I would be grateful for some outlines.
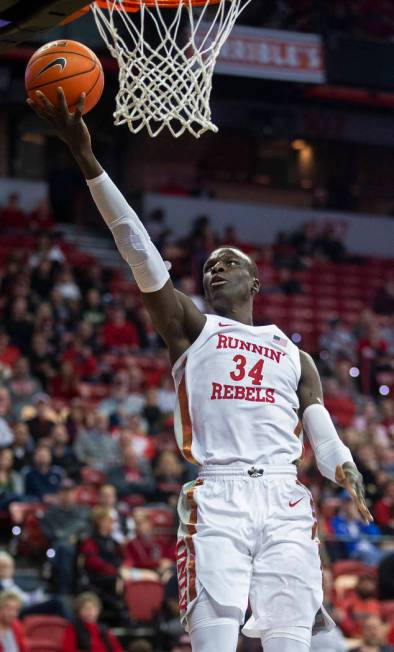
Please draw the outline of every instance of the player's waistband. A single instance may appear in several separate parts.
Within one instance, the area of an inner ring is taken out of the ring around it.
[[[275,475],[290,475],[296,477],[297,475],[297,466],[292,462],[291,464],[281,465],[258,465],[254,466],[240,465],[203,465],[200,469],[198,478],[227,477],[249,477],[254,478]]]

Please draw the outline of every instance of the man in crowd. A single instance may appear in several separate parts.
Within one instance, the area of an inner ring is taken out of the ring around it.
[[[362,641],[359,646],[351,650],[351,652],[394,652],[394,647],[390,645],[385,644],[385,636],[383,623],[378,616],[370,616],[364,621]]]
[[[97,412],[95,416],[93,427],[80,433],[77,438],[74,449],[77,457],[80,462],[98,470],[105,470],[115,461],[117,445],[115,440],[111,435],[109,428],[108,418],[103,414]]]
[[[41,527],[55,553],[53,561],[53,569],[55,584],[58,593],[62,595],[72,593],[74,589],[76,545],[79,539],[89,531],[89,517],[88,510],[76,504],[76,488],[74,482],[69,479],[63,479],[59,487],[57,498],[57,504],[50,507],[41,520]]]
[[[25,493],[29,498],[33,498],[45,502],[51,502],[59,487],[61,481],[65,475],[64,470],[59,467],[52,465],[52,453],[48,446],[42,444],[36,447],[33,457],[33,465],[25,470]]]

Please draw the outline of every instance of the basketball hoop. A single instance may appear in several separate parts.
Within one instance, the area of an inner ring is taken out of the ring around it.
[[[98,29],[110,52],[119,64],[119,90],[116,98],[115,125],[127,124],[132,133],[138,133],[145,127],[153,138],[167,127],[175,138],[187,132],[198,138],[207,131],[219,131],[211,119],[210,98],[212,87],[212,78],[217,58],[239,15],[252,0],[97,0],[91,6]]]

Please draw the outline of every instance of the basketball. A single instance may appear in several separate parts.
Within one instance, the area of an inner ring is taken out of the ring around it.
[[[64,91],[69,110],[73,112],[83,91],[86,95],[84,113],[89,112],[97,103],[101,97],[104,85],[104,76],[101,63],[93,51],[81,43],[71,40],[59,40],[45,44],[34,53],[28,62],[25,75],[25,84],[28,96],[31,100],[36,101],[35,92],[40,89],[54,105],[58,104],[57,88],[61,86]]]

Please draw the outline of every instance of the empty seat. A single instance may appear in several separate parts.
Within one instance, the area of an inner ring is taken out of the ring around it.
[[[127,582],[125,586],[125,599],[130,618],[140,623],[153,623],[156,619],[162,605],[164,597],[164,587],[160,582],[148,581],[136,581],[134,582]]]
[[[64,631],[68,625],[68,621],[58,616],[42,615],[31,615],[24,618],[23,623],[26,637],[29,642],[29,645],[34,644],[35,647],[28,647],[32,649],[43,651],[45,647],[41,648],[37,645],[46,641],[47,650],[63,650],[63,645]]]

